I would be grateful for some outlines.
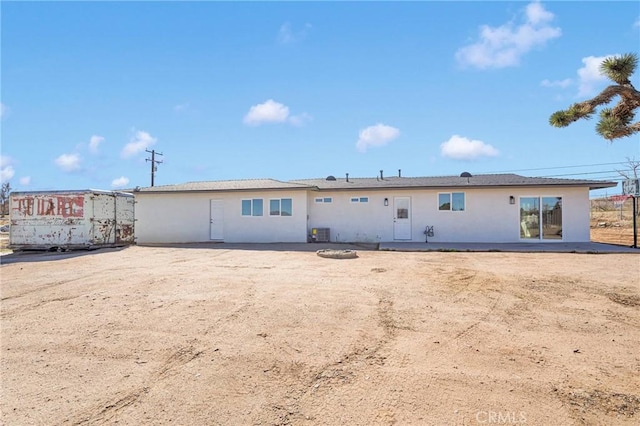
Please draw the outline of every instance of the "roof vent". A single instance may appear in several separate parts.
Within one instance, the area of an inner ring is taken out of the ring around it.
[[[465,171],[460,174],[460,177],[464,177],[469,178],[473,176],[468,172]]]
[[[336,178],[332,175],[328,175],[330,176],[327,176],[326,180],[329,181],[336,181]]]

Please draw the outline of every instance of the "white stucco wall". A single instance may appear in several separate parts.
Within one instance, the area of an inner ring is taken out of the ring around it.
[[[181,243],[210,241],[210,199],[222,200],[224,215],[223,242],[305,242],[312,228],[329,228],[332,242],[394,242],[394,197],[411,197],[411,224],[410,241],[425,242],[424,230],[427,225],[434,227],[435,236],[429,238],[429,242],[520,242],[520,228],[519,205],[520,197],[563,197],[563,240],[548,241],[585,242],[590,240],[589,221],[589,192],[587,188],[560,187],[556,188],[516,188],[417,190],[320,191],[270,191],[199,193],[164,193],[160,194],[136,193],[136,237],[138,243]],[[465,192],[465,211],[438,211],[438,196],[439,192]],[[293,217],[269,216],[269,199],[292,198]],[[264,202],[264,216],[241,216],[241,199],[263,198]],[[354,196],[370,198],[368,203],[353,203],[349,200]],[[314,203],[317,197],[332,197],[332,203]],[[515,196],[515,204],[509,204],[509,196]],[[389,200],[389,206],[384,206],[385,197]]]
[[[311,192],[309,196],[309,228],[325,227],[330,229],[331,240],[337,242],[394,242],[394,197],[407,196],[411,198],[411,241],[425,241],[424,229],[428,225],[434,227],[435,236],[428,238],[433,242],[520,242],[519,197],[543,197],[548,196],[563,197],[563,239],[557,241],[574,242],[589,241],[589,201],[587,188],[538,188],[453,189],[449,190],[383,190],[352,192],[336,191]],[[438,211],[438,196],[439,192],[465,192],[465,211]],[[350,198],[354,196],[369,196],[369,203],[351,203]],[[333,203],[314,203],[317,197],[332,197]],[[509,196],[515,196],[515,204],[509,204]],[[389,199],[389,206],[384,206],[384,198]]]
[[[136,226],[135,231],[138,243],[171,243],[210,242],[210,200],[222,200],[224,216],[223,242],[253,242],[258,243],[281,242],[307,242],[307,204],[305,191],[273,191],[255,192],[246,192],[186,193],[164,193],[160,194],[144,193],[136,193]],[[292,198],[292,216],[269,216],[269,199]],[[242,216],[241,199],[263,198],[264,216]]]

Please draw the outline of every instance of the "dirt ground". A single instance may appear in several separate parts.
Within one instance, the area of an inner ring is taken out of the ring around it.
[[[598,211],[593,208],[591,212],[590,231],[590,237],[591,241],[603,243],[616,244],[630,246],[634,244],[633,227],[633,216],[628,205],[627,209],[621,213],[618,211]],[[637,221],[638,232],[640,233],[640,217]]]
[[[340,260],[317,257],[314,245],[234,248],[212,245],[184,247],[134,247],[86,252],[3,256],[1,295],[1,419],[6,425],[55,424],[316,425],[427,424],[634,425],[640,423],[640,280],[637,254],[462,253],[454,252],[405,253],[358,250],[358,259]]]

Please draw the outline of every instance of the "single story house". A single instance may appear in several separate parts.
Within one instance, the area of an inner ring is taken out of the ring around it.
[[[333,177],[287,181],[268,179],[198,182],[140,188],[136,188],[136,237],[138,243],[184,243],[213,241],[239,243],[300,242],[316,241],[377,243],[398,241],[430,242],[588,242],[590,213],[589,191],[617,186],[616,182],[589,180],[528,177],[513,174],[498,174],[472,175],[465,172],[459,176],[419,177],[383,176],[368,178]]]

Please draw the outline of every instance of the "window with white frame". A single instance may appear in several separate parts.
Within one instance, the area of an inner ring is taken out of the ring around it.
[[[316,198],[315,199],[315,203],[332,203],[332,197],[318,197]]]
[[[281,199],[271,199],[269,206],[269,216],[292,216],[292,198],[283,198]]]
[[[263,199],[244,199],[241,201],[242,211],[242,216],[263,216]]]
[[[351,197],[350,200],[353,203],[367,203],[369,202],[369,198],[367,197]]]
[[[441,211],[465,211],[465,192],[451,192],[449,193],[438,193],[438,209]]]

